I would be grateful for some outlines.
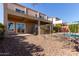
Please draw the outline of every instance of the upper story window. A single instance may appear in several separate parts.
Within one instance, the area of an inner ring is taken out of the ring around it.
[[[47,16],[43,14],[39,14],[39,18],[45,19],[46,21],[47,17]]]
[[[37,18],[37,14],[35,14],[36,19]]]
[[[39,17],[42,18],[44,17],[40,14]]]
[[[56,17],[56,21],[59,21],[61,19],[57,18]]]
[[[44,16],[42,15],[38,16],[43,19],[44,19]]]
[[[24,15],[25,11],[21,10],[17,8],[16,7],[16,12],[23,13]]]
[[[43,18],[41,16],[38,17]]]

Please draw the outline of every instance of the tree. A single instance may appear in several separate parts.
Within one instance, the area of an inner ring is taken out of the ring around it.
[[[56,24],[53,28],[53,30],[51,31],[56,32],[60,32],[62,25],[63,24]]]
[[[62,26],[62,24],[56,24],[55,27],[57,28],[57,32],[60,32],[60,30]]]

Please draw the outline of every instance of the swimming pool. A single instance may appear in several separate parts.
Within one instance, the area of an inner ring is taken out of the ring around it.
[[[79,38],[79,34],[77,33],[64,33],[65,38],[66,37],[73,38]]]

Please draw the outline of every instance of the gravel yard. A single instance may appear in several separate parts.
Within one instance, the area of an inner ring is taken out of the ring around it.
[[[19,56],[75,56],[79,55],[79,51],[78,53],[74,48],[73,49],[74,43],[71,43],[63,39],[65,38],[61,35],[59,34],[52,35],[48,34],[49,35],[28,35],[24,36],[26,35],[22,36],[10,36],[6,38],[6,39],[1,42],[0,47],[0,55],[4,55]]]

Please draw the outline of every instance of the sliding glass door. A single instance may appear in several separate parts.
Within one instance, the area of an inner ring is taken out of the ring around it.
[[[16,23],[16,29],[17,33],[24,33],[25,31],[25,24],[23,23]]]
[[[12,32],[19,33],[25,33],[26,29],[25,31],[26,28],[25,23],[20,23],[8,22],[8,32]]]

